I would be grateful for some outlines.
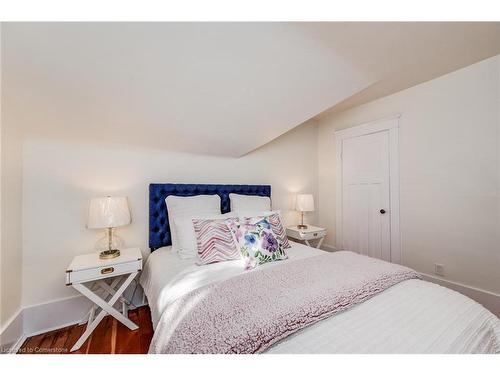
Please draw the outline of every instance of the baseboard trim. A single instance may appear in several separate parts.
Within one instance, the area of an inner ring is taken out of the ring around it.
[[[10,349],[8,353],[9,354],[17,354],[19,350],[20,349],[27,338],[28,337],[23,334],[22,334],[17,341]]]
[[[456,291],[469,297],[482,305],[494,314],[500,318],[500,294],[495,293],[478,288],[463,284],[458,282],[447,280],[443,278],[423,273],[420,273],[425,281],[432,282],[443,286]]]
[[[321,247],[322,250],[324,250],[332,252],[337,251],[336,247],[332,245],[327,244],[323,244]]]
[[[75,324],[81,321],[87,314],[91,306],[91,302],[84,297],[79,295],[65,298],[58,300],[36,305],[28,306],[23,309],[23,330],[25,335],[29,337]]]
[[[25,339],[23,329],[23,311],[21,308],[5,325],[2,330],[0,334],[0,353],[6,354],[13,353],[17,352],[18,346],[22,345]]]
[[[87,316],[91,306],[91,302],[83,296],[76,296],[44,304],[32,306],[25,309],[24,326],[24,332],[27,337],[33,336],[81,323]],[[144,305],[135,300],[134,306],[139,307]]]
[[[76,295],[55,300],[40,304],[27,306],[19,310],[17,314],[4,326],[0,336],[0,353],[16,353],[27,338],[37,335],[80,323],[86,318],[91,306],[91,302],[82,295]],[[133,306],[137,307],[144,306],[142,289],[135,294],[132,288],[131,295],[125,297],[132,299]]]

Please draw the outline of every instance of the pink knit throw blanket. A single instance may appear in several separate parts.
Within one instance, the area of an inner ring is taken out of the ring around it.
[[[156,329],[149,351],[153,353],[258,353],[262,352],[278,341],[305,327],[358,304],[394,285],[405,280],[420,277],[416,272],[408,268],[342,250],[342,252],[328,253],[300,260],[281,262],[272,267],[260,267],[255,270],[223,281],[210,284],[194,290],[179,298],[166,308]]]

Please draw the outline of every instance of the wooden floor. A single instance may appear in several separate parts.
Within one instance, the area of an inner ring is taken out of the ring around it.
[[[143,354],[147,353],[153,334],[150,312],[148,305],[129,311],[129,318],[139,326],[139,329],[132,331],[110,316],[106,316],[79,350],[72,353],[70,353],[70,349],[84,331],[87,325],[75,325],[42,334],[28,338],[19,350],[18,354]]]

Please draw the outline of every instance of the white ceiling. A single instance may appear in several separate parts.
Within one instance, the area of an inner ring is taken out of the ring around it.
[[[302,24],[307,33],[315,38],[329,48],[335,50],[337,54],[372,79],[374,83],[363,90],[348,98],[338,105],[333,105],[326,113],[343,110],[379,98],[432,79],[493,56],[500,54],[500,22],[481,23],[477,22],[359,22],[357,23],[306,23]]]
[[[322,113],[343,109],[392,93],[500,53],[500,23],[480,24],[466,23],[129,23],[20,23],[2,25],[2,97],[5,118],[31,134],[49,137],[83,140],[96,140],[165,149],[233,156],[240,156],[259,147],[307,120]]]

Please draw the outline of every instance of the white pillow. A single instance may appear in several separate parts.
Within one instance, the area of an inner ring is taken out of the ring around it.
[[[188,259],[197,257],[198,250],[197,245],[197,240],[193,222],[192,219],[225,219],[238,216],[233,213],[225,213],[227,214],[209,215],[200,215],[179,217],[173,221],[176,229],[178,245],[179,245],[177,250],[181,259]]]
[[[183,217],[189,217],[190,219],[197,216],[210,215],[220,215],[221,213],[220,208],[221,204],[219,195],[201,195],[185,197],[169,195],[165,200],[169,217],[172,245],[172,246],[177,252],[179,248],[179,243],[176,230],[175,221]]]
[[[251,211],[256,212],[267,211],[271,210],[271,201],[269,197],[255,196],[243,195],[230,193],[232,194],[229,194],[231,211],[242,212],[249,212]]]
[[[277,213],[281,215],[281,211],[277,210],[239,210],[241,211],[237,211],[231,212],[236,216],[241,219],[245,218],[261,216],[268,216]]]

